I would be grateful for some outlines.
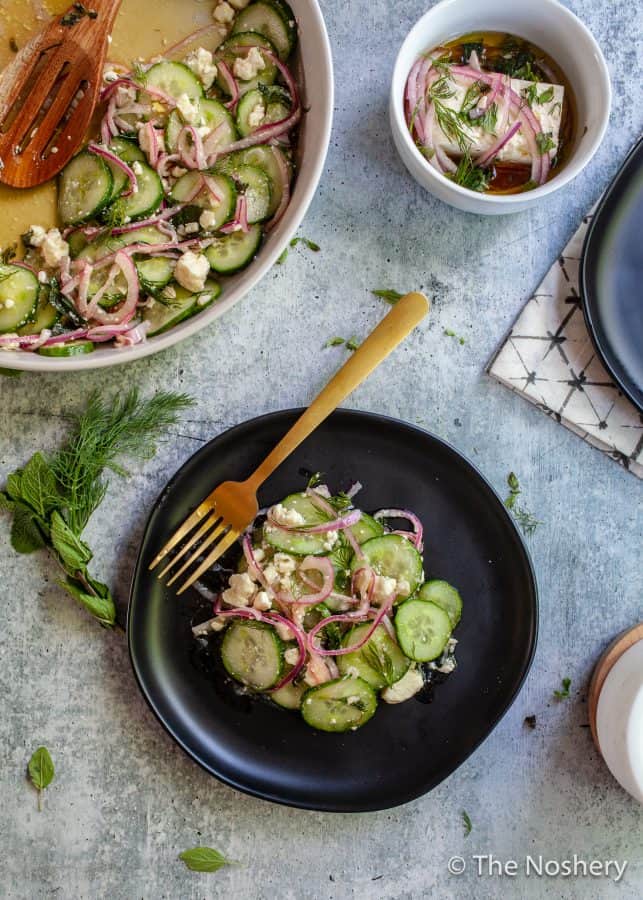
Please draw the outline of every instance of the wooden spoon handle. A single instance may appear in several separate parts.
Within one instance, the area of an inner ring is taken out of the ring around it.
[[[430,307],[428,299],[420,293],[412,292],[403,297],[371,333],[331,380],[293,426],[250,477],[247,482],[255,491],[275,470],[337,407],[392,351],[416,326],[428,312]]]

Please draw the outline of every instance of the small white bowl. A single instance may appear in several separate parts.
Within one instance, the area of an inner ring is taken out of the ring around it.
[[[226,312],[260,281],[273,265],[298,228],[315,194],[322,174],[331,133],[334,91],[332,54],[324,20],[317,0],[289,0],[298,24],[299,37],[293,65],[296,78],[301,88],[302,103],[306,111],[300,126],[297,149],[297,175],[289,205],[282,219],[266,238],[256,259],[243,271],[224,280],[221,298],[201,313],[186,320],[170,330],[137,345],[123,348],[100,346],[91,354],[65,358],[49,358],[33,352],[0,350],[0,367],[23,370],[65,372],[106,367],[140,359],[167,348],[200,331]]]
[[[475,3],[470,0],[442,0],[415,24],[402,45],[395,63],[390,99],[390,120],[395,145],[409,172],[425,189],[450,205],[469,212],[491,215],[505,214],[524,210],[571,181],[591,161],[603,138],[608,122],[611,103],[611,87],[606,61],[597,43],[585,25],[569,10],[555,0],[483,0]],[[548,182],[528,192],[512,195],[477,194],[456,184],[434,169],[417,149],[406,124],[404,112],[404,93],[408,74],[420,54],[456,37],[479,30],[505,32],[526,39],[546,51],[563,69],[574,91],[578,117],[575,145],[568,160],[560,172]]]

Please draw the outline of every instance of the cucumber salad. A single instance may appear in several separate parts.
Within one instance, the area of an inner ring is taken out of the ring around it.
[[[298,37],[294,14],[283,0],[221,0],[213,5],[213,22],[146,64],[136,63],[130,68],[109,64],[105,68],[100,110],[100,138],[89,142],[62,171],[58,185],[59,228],[48,229],[35,224],[23,237],[25,260],[5,259],[0,264],[0,349],[29,350],[52,357],[92,352],[98,342],[126,347],[167,330],[216,301],[222,290],[220,277],[237,272],[254,260],[265,232],[279,222],[290,200],[295,133],[302,111],[297,87],[287,63]]]
[[[455,667],[453,631],[461,618],[462,602],[458,591],[444,580],[425,580],[423,557],[423,525],[410,510],[383,509],[371,516],[354,506],[353,499],[360,487],[358,483],[348,493],[331,496],[326,486],[319,484],[290,495],[261,514],[242,538],[242,555],[235,570],[214,594],[202,583],[197,588],[214,602],[214,616],[192,627],[194,637],[218,657],[228,675],[250,692],[261,694],[283,708],[300,711],[307,725],[326,732],[344,732],[361,727],[375,714],[379,700],[392,704],[403,702],[421,692],[434,673],[449,674]]]

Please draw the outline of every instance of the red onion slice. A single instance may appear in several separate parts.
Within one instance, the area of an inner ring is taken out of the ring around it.
[[[491,162],[498,154],[502,149],[522,127],[522,121],[516,121],[507,132],[495,141],[490,148],[476,159],[476,165],[480,166],[484,166]]]
[[[296,603],[301,606],[312,606],[327,600],[333,589],[335,573],[331,561],[326,557],[306,556],[299,566],[299,574],[311,571],[316,571],[320,573],[322,577],[322,586],[317,585],[311,580],[307,578],[302,574],[302,579],[306,585],[313,588],[313,593],[304,595],[295,599]]]
[[[92,153],[101,157],[123,171],[127,176],[130,182],[130,187],[128,191],[123,194],[123,196],[129,196],[137,191],[138,185],[136,174],[131,167],[113,152],[100,145],[90,142],[87,146],[87,150]]]
[[[393,518],[400,519],[405,519],[409,521],[413,528],[413,535],[406,533],[406,536],[415,544],[418,549],[422,548],[423,530],[423,526],[418,516],[411,511],[404,509],[387,508],[378,511],[373,515],[376,520]]]
[[[363,637],[353,644],[347,647],[327,650],[315,644],[314,639],[319,631],[333,622],[355,623],[356,619],[352,614],[343,614],[333,615],[321,620],[307,635],[309,650],[323,657],[330,656],[341,656],[358,650],[367,643],[380,623],[391,608],[391,601],[389,600],[378,610],[371,626]],[[367,616],[361,616],[362,619],[367,620]]]

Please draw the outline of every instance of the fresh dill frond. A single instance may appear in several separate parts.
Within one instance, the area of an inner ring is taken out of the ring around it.
[[[53,457],[51,465],[64,498],[68,525],[79,535],[104,496],[107,488],[104,472],[107,468],[123,476],[128,473],[117,461],[124,456],[148,459],[154,455],[156,442],[167,428],[175,424],[178,413],[194,403],[187,395],[161,392],[148,399],[141,398],[135,388],[111,402],[103,400],[96,392],[90,395],[85,411],[73,419],[74,431],[68,442]]]
[[[384,648],[371,641],[364,646],[361,651],[361,655],[368,666],[376,672],[388,686],[392,685],[396,679],[396,675],[394,665],[391,657]]]
[[[474,164],[469,153],[465,152],[459,162],[456,172],[450,176],[455,183],[468,189],[479,192],[484,192],[489,187],[490,175],[488,170],[479,167]]]
[[[497,104],[494,102],[488,107],[480,118],[476,120],[475,124],[479,125],[484,131],[490,134],[495,134],[497,119]]]
[[[517,499],[521,492],[519,481],[514,472],[510,472],[507,478],[507,484],[509,488],[509,494],[505,500],[505,507],[510,510],[524,534],[531,536],[541,522],[531,513],[523,507],[517,504]]]
[[[540,154],[543,155],[556,148],[556,144],[552,138],[552,132],[540,132],[536,134],[536,143]]]
[[[454,89],[450,86],[451,80],[450,75],[446,74],[436,80],[429,88],[427,92],[427,97],[429,101],[449,99],[455,95]]]
[[[450,140],[457,144],[462,153],[467,153],[473,141],[463,125],[460,115],[454,110],[442,103],[439,99],[434,99],[434,106],[435,114],[439,126],[445,136]]]
[[[467,812],[463,810],[461,815],[462,815],[463,824],[464,828],[464,835],[465,837],[469,836],[472,830],[472,822]]]
[[[469,117],[469,113],[477,106],[480,99],[483,94],[482,84],[478,80],[469,85],[464,96],[460,110],[460,115],[467,118]]]

